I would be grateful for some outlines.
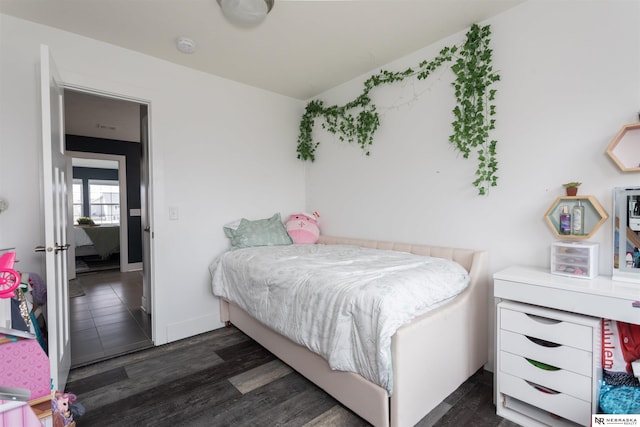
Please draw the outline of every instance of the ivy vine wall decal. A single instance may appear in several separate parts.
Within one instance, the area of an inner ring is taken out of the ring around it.
[[[491,87],[501,78],[493,69],[490,42],[491,29],[489,25],[481,27],[474,23],[467,33],[463,44],[443,48],[433,60],[420,62],[417,69],[409,68],[403,71],[395,72],[383,70],[367,79],[362,92],[357,98],[343,105],[325,106],[322,100],[313,100],[308,103],[300,123],[297,151],[298,159],[315,162],[315,151],[320,142],[313,142],[313,131],[316,118],[323,118],[322,129],[339,136],[339,141],[356,142],[368,157],[369,149],[373,142],[373,137],[380,124],[378,111],[370,96],[370,91],[383,84],[390,84],[410,78],[425,79],[441,66],[448,63],[456,78],[452,83],[456,99],[456,105],[453,111],[454,117],[452,124],[453,131],[448,140],[467,159],[473,150],[477,158],[476,178],[473,184],[481,195],[487,194],[490,187],[497,185],[496,140],[490,140],[489,134],[495,127],[495,108],[494,101],[497,90]]]

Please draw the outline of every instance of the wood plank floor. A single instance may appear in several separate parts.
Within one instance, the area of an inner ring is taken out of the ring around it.
[[[290,368],[234,327],[222,329],[72,370],[66,390],[77,395],[79,402],[86,408],[86,414],[77,420],[77,426],[180,426],[184,427],[239,426],[266,426],[345,427],[368,426],[368,423],[341,405],[330,396]],[[490,373],[479,371],[422,420],[417,426],[481,426],[512,427],[517,425],[495,415],[495,407],[492,402],[493,379]]]

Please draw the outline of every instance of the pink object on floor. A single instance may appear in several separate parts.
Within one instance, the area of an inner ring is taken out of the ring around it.
[[[31,408],[26,402],[17,402],[6,400],[0,400],[0,427],[43,427],[42,423]]]
[[[30,400],[36,399],[51,393],[50,384],[50,366],[48,357],[36,339],[20,339],[16,341],[6,342],[0,345],[0,373],[1,385],[5,387],[11,387],[27,389],[31,392]],[[0,339],[7,337],[4,334],[0,334]]]

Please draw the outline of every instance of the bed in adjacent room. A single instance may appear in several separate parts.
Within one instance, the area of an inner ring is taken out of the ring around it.
[[[222,320],[237,327],[374,426],[413,426],[487,362],[489,321],[488,254],[484,251],[322,236],[316,245],[279,244],[253,247],[249,244],[224,253],[211,265],[213,293],[220,297]],[[426,294],[420,288],[431,287]]]
[[[76,257],[93,256],[99,256],[102,260],[107,259],[113,254],[120,252],[120,227],[116,225],[85,226],[77,225],[74,228],[74,233],[75,253]]]

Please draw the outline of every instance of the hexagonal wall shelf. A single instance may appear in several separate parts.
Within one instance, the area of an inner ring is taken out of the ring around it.
[[[611,157],[621,170],[626,172],[633,171],[640,171],[640,123],[624,125],[608,146],[606,152]]]
[[[544,218],[549,227],[553,232],[556,237],[563,239],[589,239],[607,219],[608,215],[594,196],[562,196],[556,198],[547,211]],[[584,217],[584,234],[577,235],[575,234],[561,234],[560,229],[560,217],[563,207],[566,205],[571,213],[573,207],[579,203],[585,208]]]

